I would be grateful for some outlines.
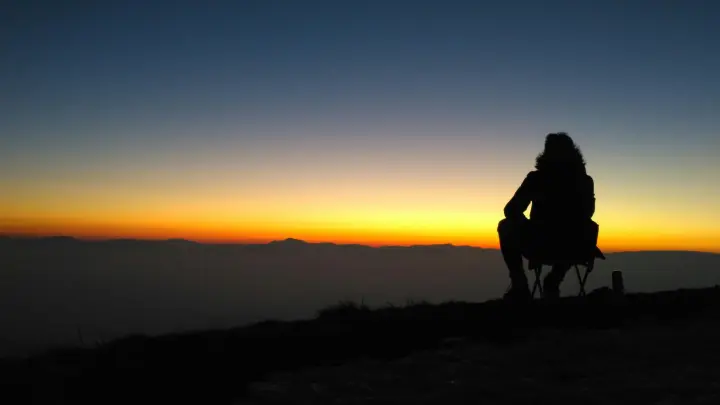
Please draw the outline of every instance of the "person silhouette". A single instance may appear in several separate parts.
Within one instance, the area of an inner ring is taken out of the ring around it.
[[[590,248],[588,241],[597,239],[598,226],[592,219],[595,209],[594,179],[586,173],[586,163],[581,151],[566,132],[549,133],[545,139],[544,149],[536,158],[534,171],[529,172],[504,209],[505,218],[500,221],[497,228],[501,251],[510,275],[511,287],[503,298],[513,300],[530,300],[531,296],[523,264],[523,256],[527,258],[535,257],[552,258],[553,267],[543,281],[544,296],[548,298],[560,297],[559,287],[571,265],[567,252],[583,248],[596,249],[595,241]],[[530,219],[523,214],[531,203]]]

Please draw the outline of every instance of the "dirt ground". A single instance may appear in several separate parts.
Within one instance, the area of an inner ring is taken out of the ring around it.
[[[386,361],[375,360],[357,361],[338,366],[307,369],[295,372],[274,374],[265,380],[253,383],[247,396],[237,400],[235,404],[459,404],[464,403],[491,404],[663,404],[720,404],[720,319],[711,316],[701,319],[607,330],[564,331],[550,330],[537,331],[530,340],[503,346],[462,339],[448,339],[442,349],[420,352],[398,360]]]

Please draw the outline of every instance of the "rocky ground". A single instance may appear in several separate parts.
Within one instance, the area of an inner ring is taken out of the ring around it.
[[[465,403],[498,404],[720,404],[720,323],[715,317],[605,330],[575,331],[544,330],[537,333],[532,339],[504,346],[450,338],[441,349],[422,351],[396,360],[382,361],[369,359],[332,367],[320,367],[285,373],[277,373],[251,385],[247,396],[234,403],[241,404],[456,404]]]

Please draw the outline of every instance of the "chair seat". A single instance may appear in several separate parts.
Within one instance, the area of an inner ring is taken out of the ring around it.
[[[586,255],[578,255],[575,257],[559,259],[548,256],[542,257],[535,256],[527,259],[529,260],[528,270],[534,272],[535,276],[535,282],[533,287],[531,296],[534,297],[537,290],[542,296],[543,288],[540,279],[543,266],[552,266],[561,263],[569,265],[574,268],[577,276],[580,290],[578,295],[585,296],[585,284],[589,274],[593,271],[595,259],[599,258],[605,261],[605,257],[599,248],[595,247],[595,253],[589,257]],[[585,270],[584,275],[581,275],[579,266],[584,266]]]
[[[597,258],[605,260],[605,257],[598,247],[595,247],[594,254],[589,255],[580,253],[576,254],[571,254],[555,255],[549,254],[545,255],[537,254],[525,258],[529,261],[529,268],[533,269],[540,266],[551,266],[562,263],[572,265],[570,266],[580,265],[585,266],[592,265]]]

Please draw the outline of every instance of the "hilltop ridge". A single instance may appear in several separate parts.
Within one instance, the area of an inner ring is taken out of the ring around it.
[[[695,319],[710,325],[720,307],[720,287],[703,289],[668,291],[649,294],[630,294],[620,301],[615,300],[603,290],[597,290],[585,298],[563,298],[558,305],[548,305],[541,301],[521,310],[496,299],[482,303],[450,302],[442,304],[417,303],[402,307],[391,306],[373,310],[358,304],[344,303],[319,311],[317,318],[290,322],[266,321],[239,328],[190,332],[151,337],[136,335],[101,344],[97,348],[56,350],[28,359],[6,359],[0,363],[4,395],[30,393],[44,397],[58,396],[89,401],[105,400],[109,391],[119,403],[141,396],[158,400],[188,399],[221,404],[243,396],[248,383],[262,380],[276,372],[298,370],[310,367],[330,367],[363,358],[394,360],[419,351],[439,349],[450,339],[459,337],[502,347],[527,344],[550,330],[571,332],[586,330],[632,330],[643,325],[660,325],[664,328],[674,328],[673,324]]]

